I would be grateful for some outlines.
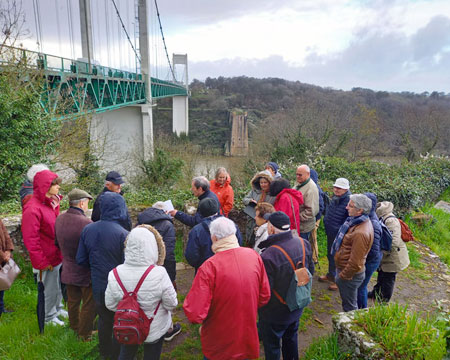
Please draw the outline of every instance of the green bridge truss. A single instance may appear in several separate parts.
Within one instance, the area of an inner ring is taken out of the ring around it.
[[[20,53],[19,59],[26,59],[28,66],[41,71],[45,79],[44,86],[41,96],[41,105],[46,112],[54,114],[60,113],[63,117],[92,111],[101,112],[116,109],[134,104],[141,104],[147,102],[146,87],[141,74],[129,72],[80,61],[19,49],[13,50]],[[177,96],[187,96],[187,88],[182,84],[158,79],[151,77],[151,97],[154,99]],[[0,60],[0,64],[4,65],[6,61]]]

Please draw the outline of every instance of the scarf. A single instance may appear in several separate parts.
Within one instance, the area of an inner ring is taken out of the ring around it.
[[[296,190],[298,190],[305,185],[312,179],[310,178],[307,179],[307,180],[302,183],[297,184],[295,187]]]
[[[214,253],[217,253],[223,251],[232,249],[240,247],[236,236],[234,234],[227,237],[221,239],[217,241],[212,244],[211,248]]]
[[[367,220],[369,216],[364,214],[356,217],[349,216],[344,223],[339,229],[338,233],[332,245],[330,253],[334,256],[340,248],[343,239],[349,228],[359,224]]]

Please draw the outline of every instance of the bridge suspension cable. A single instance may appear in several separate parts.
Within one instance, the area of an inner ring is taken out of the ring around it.
[[[141,60],[140,57],[137,52],[132,42],[124,24],[120,15],[120,13],[118,9],[114,0],[111,0],[113,4],[117,15],[124,31],[126,35],[128,41],[135,54],[140,63]]]
[[[174,79],[175,79],[175,76],[173,68],[169,57],[167,49],[164,35],[161,22],[157,0],[154,0],[155,5],[156,9],[157,15],[158,20],[161,34],[165,51],[166,55],[170,70]]]

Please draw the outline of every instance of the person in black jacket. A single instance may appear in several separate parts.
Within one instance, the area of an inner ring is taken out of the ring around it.
[[[106,192],[113,192],[122,195],[121,187],[124,182],[121,176],[118,172],[114,171],[110,171],[107,175],[105,180],[105,186],[101,193],[97,197],[94,203],[91,219],[94,223],[101,219],[101,208],[100,204],[103,196]],[[132,227],[131,219],[129,214],[128,209],[126,209],[127,213],[126,219],[120,220],[120,225],[130,232]]]
[[[330,201],[323,220],[327,238],[327,256],[329,264],[328,273],[324,276],[320,276],[318,280],[321,282],[330,282],[329,289],[335,291],[339,290],[338,289],[335,283],[336,271],[334,257],[331,253],[331,247],[338,232],[340,227],[345,221],[349,215],[346,207],[350,199],[350,194],[351,196],[349,181],[344,178],[337,178],[333,186],[333,191],[334,195]]]
[[[272,292],[272,296],[267,304],[259,309],[259,321],[258,325],[264,348],[266,360],[279,360],[281,351],[284,359],[298,359],[298,331],[299,321],[304,308],[290,311],[288,305],[282,303],[274,294],[274,289],[284,299],[288,291],[293,274],[293,270],[289,260],[282,252],[272,245],[277,245],[287,252],[294,264],[303,263],[303,243],[305,252],[305,266],[313,275],[314,271],[311,248],[308,241],[302,241],[290,231],[290,218],[280,210],[271,214],[268,219],[268,229],[269,237],[261,243],[265,250],[260,254],[265,267]]]
[[[216,195],[210,189],[210,185],[209,180],[203,176],[199,176],[192,179],[191,187],[191,191],[193,195],[197,197],[199,201],[204,200],[202,199],[210,198],[216,201],[220,210],[220,203]],[[190,227],[193,227],[198,224],[202,222],[203,216],[197,211],[195,215],[189,215],[175,209],[168,212],[170,215],[184,224]]]
[[[138,214],[138,225],[145,224],[153,226],[159,233],[163,239],[166,250],[166,256],[164,261],[164,265],[172,282],[176,288],[175,284],[176,278],[176,266],[175,253],[176,233],[172,218],[164,210],[164,202],[157,202],[151,207]]]

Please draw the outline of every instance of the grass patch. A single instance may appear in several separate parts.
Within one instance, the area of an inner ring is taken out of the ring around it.
[[[406,216],[406,221],[410,227],[416,239],[430,247],[432,251],[436,253],[441,259],[444,262],[450,266],[450,214],[442,210],[434,208],[430,203],[421,208],[421,212],[428,214],[433,216],[433,220],[425,224],[421,225],[417,224],[411,220],[411,215]],[[439,199],[450,202],[450,187],[442,193]]]
[[[422,269],[424,268],[424,264],[420,261],[421,259],[421,254],[418,252],[413,244],[407,244],[408,251],[410,262],[410,266],[415,269]]]
[[[299,320],[299,326],[298,330],[301,332],[305,332],[306,331],[308,326],[311,324],[312,320],[313,312],[309,307],[305,307],[303,311],[302,315]]]
[[[161,359],[181,359],[192,360],[203,359],[199,330],[200,325],[196,324],[182,324],[182,331],[188,333],[188,337],[184,341],[184,342],[177,346],[169,353],[163,351],[161,355]]]
[[[79,341],[75,333],[66,327],[46,326],[44,335],[39,334],[36,314],[37,294],[37,287],[34,281],[30,264],[19,254],[15,254],[15,259],[22,271],[10,290],[5,291],[5,306],[16,311],[13,313],[3,314],[0,323],[0,337],[1,341],[0,352],[0,359],[8,360],[23,359],[31,360],[52,359],[97,359],[98,355],[96,338],[90,342]]]
[[[386,359],[442,359],[446,352],[446,341],[444,333],[445,328],[443,323],[429,317],[421,319],[418,313],[409,311],[407,306],[392,303],[388,305],[381,305],[372,307],[365,311],[355,313],[355,321],[360,326],[376,341],[383,346],[386,351]]]
[[[184,255],[183,235],[182,231],[178,231],[176,234],[176,240],[174,254],[175,252],[175,258],[176,262],[186,262]]]
[[[337,335],[338,334],[334,333],[329,336],[315,339],[313,343],[309,346],[304,355],[301,359],[304,360],[342,360],[348,358],[348,354],[342,353],[339,350],[337,339]]]

